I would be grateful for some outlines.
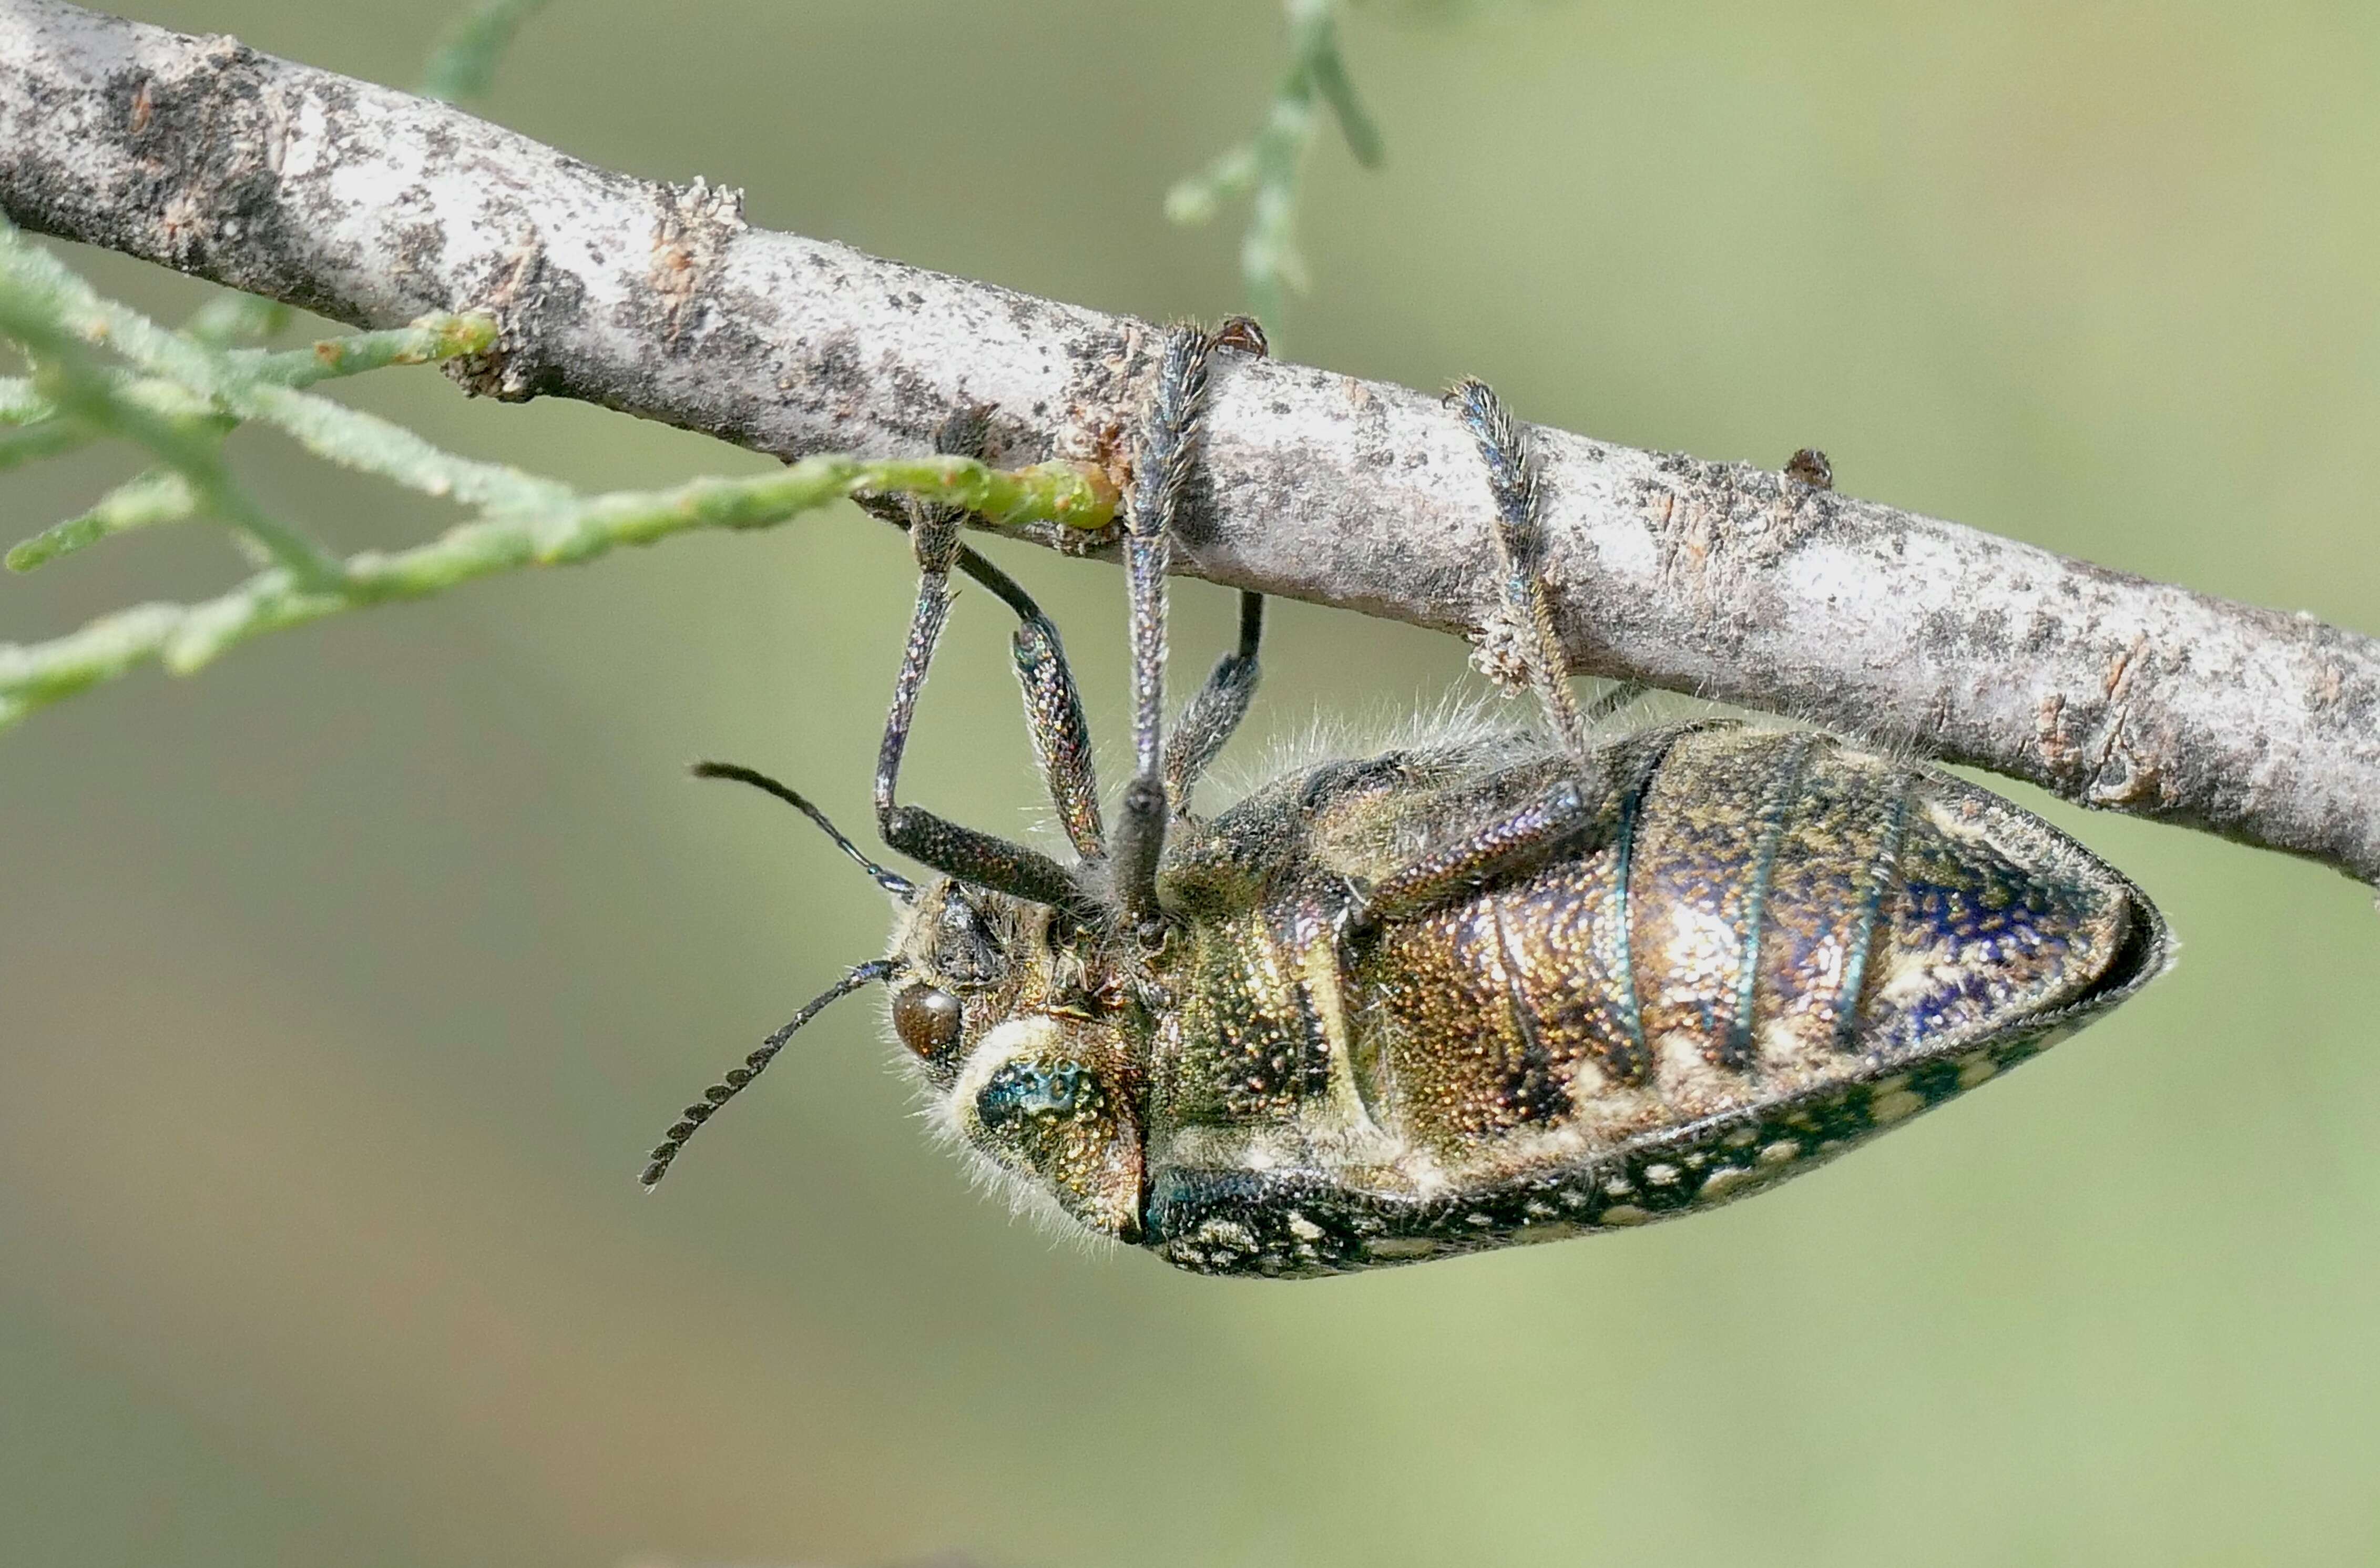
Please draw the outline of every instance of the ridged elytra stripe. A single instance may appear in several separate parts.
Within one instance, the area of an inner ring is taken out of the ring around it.
[[[1332,1053],[1330,1040],[1307,978],[1301,975],[1292,980],[1290,989],[1300,1023],[1304,1053],[1293,1077],[1296,1094],[1305,1099],[1327,1093]]]
[[[1643,1076],[1651,1066],[1645,1041],[1633,951],[1633,906],[1631,889],[1636,822],[1645,798],[1672,748],[1686,736],[1710,725],[1694,725],[1671,735],[1650,755],[1621,801],[1614,840],[1614,871],[1616,893],[1617,973],[1623,1021],[1629,1037],[1633,1079]]]
[[[1805,732],[1793,735],[1761,807],[1759,833],[1746,896],[1742,912],[1742,938],[1734,1016],[1721,1049],[1721,1064],[1739,1070],[1750,1061],[1755,996],[1765,913],[1784,831],[1815,737]]]
[[[1500,910],[1491,896],[1488,902],[1488,914],[1497,942],[1498,961],[1503,982],[1501,990],[1524,1051],[1549,1061],[1537,1028],[1537,1021],[1519,981],[1523,965],[1512,943],[1511,937]]]
[[[1506,1110],[1523,1121],[1549,1122],[1570,1106],[1569,1096],[1551,1077],[1555,1059],[1543,1041],[1538,1021],[1520,981],[1522,964],[1500,908],[1491,897],[1488,906],[1498,945],[1498,961],[1503,976],[1502,995],[1513,1020],[1522,1048],[1520,1088],[1508,1085],[1505,1095]],[[1526,1088],[1534,1076],[1539,1086],[1534,1094]],[[1563,1104],[1560,1107],[1548,1102],[1558,1096]]]
[[[1893,808],[1877,848],[1845,960],[1842,984],[1837,998],[1834,1039],[1837,1051],[1848,1052],[1854,1049],[1858,1024],[1857,1010],[1883,902],[1897,870],[1900,850],[1911,801],[1911,781],[1907,773],[1895,774],[1896,789]]]

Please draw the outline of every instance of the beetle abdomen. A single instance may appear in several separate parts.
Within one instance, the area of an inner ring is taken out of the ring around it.
[[[1218,819],[1216,833],[1273,848],[1269,892],[1199,952],[1268,980],[1253,990],[1199,982],[1231,1006],[1186,1010],[1174,1076],[1193,1086],[1220,1078],[1257,1043],[1299,1039],[1292,996],[1311,996],[1335,1062],[1309,1091],[1247,1106],[1175,1087],[1151,1102],[1163,1129],[1144,1202],[1147,1241],[1179,1266],[1206,1272],[1298,1275],[1366,1268],[1646,1222],[1692,1211],[1768,1187],[2000,1073],[2131,994],[2164,967],[2171,944],[2155,909],[2121,875],[2021,808],[1936,771],[1871,755],[1817,735],[1697,726],[1630,736],[1601,758],[1610,780],[1588,827],[1533,869],[1500,873],[1449,902],[1330,940],[1331,901],[1543,796],[1560,763],[1505,753],[1485,767],[1458,751],[1397,753],[1302,782],[1303,837],[1284,831],[1285,784]]]
[[[1351,976],[1366,1025],[1356,1052],[1377,1113],[1453,1171],[1489,1173],[1596,1154],[1693,1121],[1817,1094],[2022,1029],[2117,979],[2134,929],[2157,918],[2125,880],[2028,813],[1945,775],[1859,752],[1822,735],[1723,728],[1682,732],[1607,806],[1607,831],[1533,873],[1387,928],[1358,954]]]

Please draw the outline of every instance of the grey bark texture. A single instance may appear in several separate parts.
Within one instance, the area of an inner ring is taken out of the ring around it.
[[[1158,334],[1149,325],[868,257],[839,245],[748,228],[733,190],[646,181],[594,167],[451,106],[261,55],[226,37],[191,37],[45,0],[0,0],[0,211],[22,227],[105,247],[363,326],[394,326],[430,311],[490,310],[503,324],[498,350],[458,369],[470,390],[504,398],[563,395],[708,433],[775,456],[917,453],[953,410],[989,404],[994,461],[1115,456],[1151,369]],[[1772,711],[2039,784],[2071,801],[2201,829],[2321,860],[2368,882],[2380,881],[2380,643],[2325,624],[2155,583],[1743,466],[1652,453],[1540,429],[1548,560],[1560,633],[1573,667]],[[1489,498],[1475,449],[1433,394],[1226,353],[1216,361],[1204,464],[1172,554],[1176,571],[1477,637],[1500,603]]]

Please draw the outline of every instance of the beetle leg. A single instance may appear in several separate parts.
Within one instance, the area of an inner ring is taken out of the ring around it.
[[[1257,651],[1262,631],[1263,602],[1261,594],[1241,591],[1239,638],[1236,650],[1220,658],[1181,717],[1165,750],[1165,784],[1172,812],[1187,816],[1193,788],[1244,720],[1258,680]],[[1267,358],[1269,347],[1261,324],[1247,316],[1227,318],[1215,334],[1212,345],[1258,359]]]
[[[955,543],[955,525],[965,515],[955,511],[949,539],[934,536],[927,543],[940,556],[944,576],[952,565],[1000,598],[1020,619],[1011,648],[1025,700],[1029,735],[1055,812],[1078,855],[1085,860],[1102,859],[1105,850],[1097,777],[1087,722],[1059,633],[1026,590],[1001,568],[972,549]],[[947,419],[937,432],[936,451],[987,461],[989,406],[965,408]],[[915,535],[922,508],[905,498],[860,498],[861,507]],[[926,525],[939,530],[939,519]]]
[[[1507,611],[1519,632],[1519,654],[1554,734],[1585,779],[1594,772],[1585,732],[1588,722],[1568,683],[1568,664],[1556,631],[1544,582],[1544,538],[1538,516],[1538,483],[1535,458],[1524,428],[1513,419],[1491,388],[1476,379],[1465,379],[1448,394],[1486,459],[1496,512],[1496,539],[1505,575],[1504,598]],[[1605,697],[1620,696],[1621,706],[1633,696],[1624,687]]]
[[[889,846],[961,881],[1070,912],[1081,918],[1096,918],[1099,908],[1064,868],[1038,851],[959,825],[925,809],[896,804],[897,778],[918,698],[951,604],[949,569],[964,560],[957,535],[962,514],[952,508],[914,504],[908,507],[908,532],[921,569],[918,594],[879,756],[873,800],[880,836]]]
[[[1096,768],[1083,708],[1058,631],[1027,592],[1001,568],[971,549],[960,549],[954,562],[958,569],[998,597],[1016,614],[1020,623],[1011,641],[1014,661],[1024,697],[1029,735],[1054,809],[1076,852],[1086,860],[1102,860],[1106,854]]]
[[[1598,723],[1623,711],[1646,695],[1648,687],[1640,681],[1621,681],[1602,692],[1585,708],[1584,718],[1588,724]]]
[[[1115,840],[1114,887],[1128,923],[1147,930],[1160,922],[1155,875],[1166,835],[1169,804],[1163,769],[1162,714],[1167,603],[1164,578],[1169,562],[1172,523],[1196,463],[1199,419],[1207,385],[1207,362],[1212,340],[1199,328],[1183,323],[1168,330],[1160,359],[1158,382],[1140,431],[1127,504],[1125,547],[1134,674],[1135,774],[1123,793]]]
[[[1379,923],[1404,918],[1478,891],[1482,886],[1523,875],[1543,865],[1597,824],[1599,808],[1585,802],[1577,781],[1562,777],[1512,814],[1433,851],[1375,883],[1359,896],[1347,916],[1347,930],[1357,934]]]
[[[1165,787],[1173,811],[1186,816],[1193,788],[1235,731],[1248,709],[1259,677],[1257,652],[1262,631],[1263,597],[1245,590],[1240,595],[1240,626],[1237,648],[1219,660],[1204,685],[1183,711],[1164,750]]]

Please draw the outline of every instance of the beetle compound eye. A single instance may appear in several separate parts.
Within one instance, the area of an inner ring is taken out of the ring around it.
[[[962,1013],[960,1002],[951,993],[926,984],[914,984],[896,993],[892,1011],[893,1027],[902,1042],[921,1059],[930,1060],[950,1051],[958,1041],[961,1033]]]

